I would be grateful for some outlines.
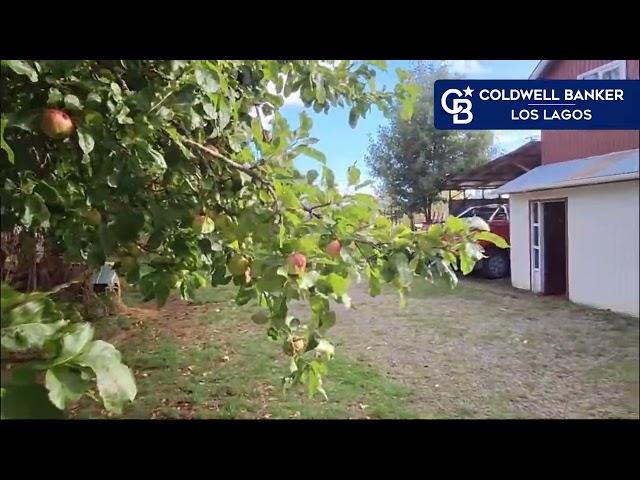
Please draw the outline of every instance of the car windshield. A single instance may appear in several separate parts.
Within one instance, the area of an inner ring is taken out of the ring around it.
[[[487,206],[477,206],[479,207],[474,207],[465,212],[460,215],[460,218],[464,218],[479,217],[486,221],[490,221],[492,216],[495,213],[493,220],[507,220],[505,209],[503,207]]]

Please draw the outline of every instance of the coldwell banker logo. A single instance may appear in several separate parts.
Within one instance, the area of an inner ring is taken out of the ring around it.
[[[640,81],[636,80],[439,80],[435,82],[434,122],[437,129],[470,130],[501,129],[523,130],[534,129],[548,130],[576,129],[592,129],[635,130],[640,128]]]
[[[468,87],[462,91],[454,88],[446,90],[442,96],[441,101],[441,105],[444,111],[452,115],[453,115],[453,124],[469,124],[473,119],[473,114],[471,111],[472,103],[469,99],[461,98],[464,92],[464,96],[471,96],[473,90]],[[448,105],[448,100],[451,95],[454,95],[458,97],[453,99],[451,109]],[[465,115],[461,119],[460,115]]]

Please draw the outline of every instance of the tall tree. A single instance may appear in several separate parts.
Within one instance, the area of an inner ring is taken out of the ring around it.
[[[423,212],[429,217],[431,207],[443,188],[447,176],[485,163],[489,160],[492,150],[493,135],[489,132],[437,130],[434,125],[434,82],[439,79],[455,78],[448,72],[446,65],[436,66],[420,64],[410,73],[411,81],[421,86],[414,109],[414,114],[410,121],[402,118],[400,105],[397,106],[389,124],[379,128],[377,138],[371,140],[366,158],[367,163],[373,174],[381,183],[381,190],[385,196],[392,199],[396,207],[407,213]]]

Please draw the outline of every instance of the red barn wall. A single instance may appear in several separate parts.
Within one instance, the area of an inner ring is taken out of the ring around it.
[[[541,131],[541,142],[542,164],[559,162],[624,150],[640,148],[640,132],[636,130],[613,131],[591,130]],[[613,60],[563,60],[553,62],[540,78],[549,79],[576,79],[578,75],[608,63]],[[626,60],[626,79],[640,79],[640,60]]]

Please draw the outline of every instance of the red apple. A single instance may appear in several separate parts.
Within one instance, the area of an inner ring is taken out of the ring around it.
[[[333,240],[327,245],[326,250],[327,254],[333,257],[338,257],[340,254],[341,248],[341,244],[339,240],[335,239],[336,240]]]
[[[298,275],[305,272],[307,259],[303,253],[295,252],[288,257],[289,271],[291,273],[298,274]]]
[[[203,225],[207,217],[204,215],[200,214],[195,217],[192,223],[192,227],[197,231],[201,231],[203,227]]]
[[[249,270],[250,264],[249,260],[245,257],[240,255],[233,255],[230,260],[228,264],[229,270],[234,277],[244,276],[250,280],[250,271],[248,274],[246,270]]]
[[[58,109],[45,109],[42,115],[41,122],[41,127],[46,135],[54,139],[63,139],[69,137],[74,131],[74,124],[72,119],[65,111]]]

